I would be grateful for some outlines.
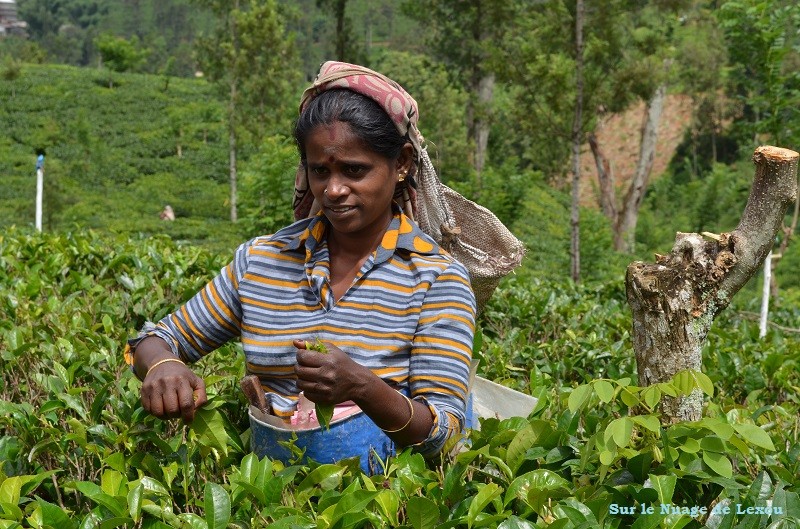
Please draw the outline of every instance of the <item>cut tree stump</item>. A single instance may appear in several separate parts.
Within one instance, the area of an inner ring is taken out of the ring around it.
[[[730,303],[732,298],[758,270],[773,245],[776,233],[781,228],[787,207],[794,203],[797,192],[798,153],[787,149],[763,145],[754,152],[755,176],[747,203],[738,226],[734,231],[708,239],[696,233],[678,233],[672,251],[667,255],[656,255],[656,263],[633,262],[628,266],[626,277],[627,299],[633,314],[633,340],[640,386],[646,386],[670,380],[677,373],[686,369],[701,371],[701,349],[714,318]],[[702,411],[702,393],[696,389],[690,396],[676,398],[664,397],[661,403],[662,421],[666,423],[700,419]]]

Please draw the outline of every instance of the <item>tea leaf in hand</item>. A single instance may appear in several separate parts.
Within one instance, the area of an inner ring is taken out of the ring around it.
[[[317,419],[320,425],[329,430],[330,428],[330,423],[334,410],[334,405],[327,405],[315,403],[315,410]],[[327,347],[324,344],[319,338],[316,338],[314,342],[305,341],[306,349],[316,351],[324,354],[328,353]]]

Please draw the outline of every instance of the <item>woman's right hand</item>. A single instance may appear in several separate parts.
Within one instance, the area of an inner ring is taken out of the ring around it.
[[[207,398],[204,381],[182,362],[165,362],[148,372],[142,383],[141,394],[141,401],[144,409],[153,415],[161,419],[182,418],[185,423],[192,423],[196,410],[207,402]]]

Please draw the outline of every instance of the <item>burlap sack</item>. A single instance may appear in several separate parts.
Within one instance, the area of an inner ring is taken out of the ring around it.
[[[467,199],[454,190],[441,183],[428,157],[424,155],[421,162],[424,166],[417,173],[418,192],[416,196],[415,217],[422,230],[432,236],[441,246],[466,267],[469,273],[479,312],[489,299],[499,283],[500,279],[508,274],[521,264],[525,251],[524,246],[490,210]]]

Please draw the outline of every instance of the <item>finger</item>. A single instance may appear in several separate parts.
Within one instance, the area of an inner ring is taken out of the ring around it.
[[[207,403],[207,395],[205,385],[203,379],[199,377],[195,377],[192,382],[193,395],[194,405],[195,410]]]
[[[150,413],[156,417],[160,418],[164,418],[164,405],[163,401],[162,396],[159,392],[155,392],[151,387],[147,392],[147,404],[144,408]]]
[[[306,344],[305,340],[295,339],[294,341],[293,339],[293,344],[297,349],[306,350]]]
[[[155,415],[152,410],[152,405],[151,401],[150,392],[146,391],[143,386],[140,392],[140,399],[144,410],[149,413]]]
[[[297,364],[302,366],[311,367],[320,367],[324,363],[325,359],[325,355],[321,355],[315,352],[302,349],[297,352],[296,356]]]
[[[179,417],[181,414],[181,386],[166,389],[162,394],[163,410],[163,417],[171,419]]]
[[[191,423],[194,417],[195,409],[194,392],[190,384],[181,385],[178,396],[180,409],[180,416],[185,423]]]

